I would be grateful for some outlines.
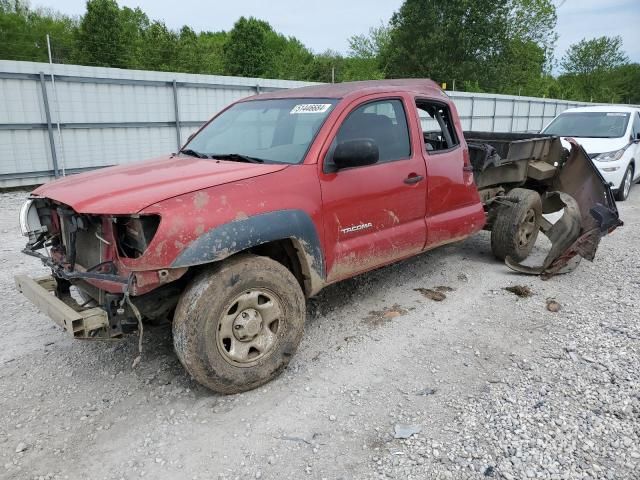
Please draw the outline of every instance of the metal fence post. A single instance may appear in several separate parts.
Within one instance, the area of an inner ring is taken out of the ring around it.
[[[180,122],[179,109],[178,93],[176,80],[175,79],[172,81],[173,93],[174,105],[175,121],[177,148],[178,150],[182,147]]]
[[[475,97],[472,96],[471,99],[471,107],[470,122],[470,126],[469,130],[472,131],[473,131],[473,123],[475,108]]]
[[[492,132],[495,132],[495,126],[497,110],[497,98],[494,98],[493,119],[492,117]]]
[[[52,158],[53,169],[55,178],[59,178],[59,170],[56,151],[52,125],[49,105],[45,79],[44,72],[39,73],[44,108],[49,140],[50,147]]]
[[[255,86],[256,94],[261,94],[261,88],[259,84],[256,84]]]
[[[510,133],[514,131],[515,111],[515,108],[516,102],[515,98],[513,99],[512,100],[511,119]]]
[[[527,119],[525,133],[528,133],[529,131],[530,120],[531,108],[531,100],[528,101]]]

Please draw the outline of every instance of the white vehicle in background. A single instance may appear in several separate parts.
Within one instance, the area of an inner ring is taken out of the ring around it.
[[[541,133],[557,136],[574,138],[581,144],[605,179],[613,189],[617,200],[621,201],[626,200],[629,194],[632,184],[640,180],[640,109],[631,107],[617,106],[595,106],[568,109],[557,116]],[[563,142],[568,149],[569,145],[563,137]]]

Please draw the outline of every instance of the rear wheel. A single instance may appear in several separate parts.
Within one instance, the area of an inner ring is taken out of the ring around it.
[[[305,315],[305,299],[299,283],[291,272],[279,263],[269,258],[251,255],[241,255],[217,265],[194,278],[182,295],[176,310],[173,325],[174,344],[177,355],[188,372],[201,384],[215,391],[226,394],[237,393],[255,388],[274,378],[284,369],[295,352],[302,337]]]
[[[515,188],[508,193],[507,197],[518,201],[499,206],[491,231],[491,243],[492,251],[498,259],[503,260],[508,257],[517,262],[523,261],[530,253],[536,241],[539,229],[542,212],[542,202],[539,194],[531,189]]]
[[[629,165],[626,170],[620,186],[617,191],[615,196],[617,201],[624,201],[628,198],[630,191],[632,183],[633,175],[633,166]]]

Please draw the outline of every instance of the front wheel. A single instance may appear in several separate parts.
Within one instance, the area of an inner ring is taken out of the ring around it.
[[[281,264],[269,258],[251,255],[241,255],[229,259],[203,272],[192,280],[182,295],[176,309],[173,325],[174,348],[182,364],[195,380],[214,391],[226,394],[237,393],[253,389],[273,379],[285,368],[298,346],[302,336],[305,316],[305,300],[301,287],[292,273]]]
[[[628,198],[630,191],[632,183],[633,175],[633,166],[629,165],[626,170],[620,186],[617,191],[615,196],[617,201],[624,201]]]

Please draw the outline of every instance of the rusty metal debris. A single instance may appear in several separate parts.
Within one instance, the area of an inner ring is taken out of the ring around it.
[[[542,197],[543,205],[543,213],[547,214],[563,210],[563,216],[553,224],[544,219],[540,229],[551,240],[552,246],[542,264],[538,266],[526,266],[507,257],[505,263],[512,269],[522,273],[540,275],[545,279],[559,273],[566,273],[575,269],[582,257],[592,262],[601,238],[623,224],[619,218],[612,192],[582,147],[573,139],[567,139],[571,144],[571,150],[567,160],[552,183],[551,190]]]

